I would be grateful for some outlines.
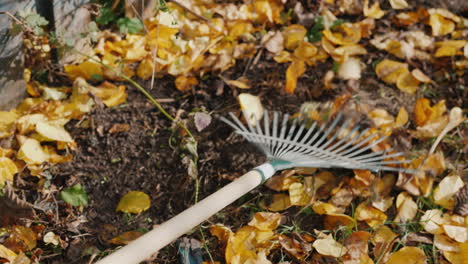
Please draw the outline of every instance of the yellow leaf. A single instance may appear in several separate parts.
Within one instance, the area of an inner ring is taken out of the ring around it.
[[[16,252],[22,252],[30,251],[35,248],[36,248],[37,244],[37,235],[32,229],[25,226],[19,225],[14,225],[10,231],[10,235],[5,242],[6,246],[8,244],[10,249]]]
[[[193,86],[197,85],[198,83],[198,79],[192,76],[187,76],[181,75],[176,78],[175,83],[177,89],[182,92],[186,92],[191,90]]]
[[[234,233],[227,227],[223,225],[219,224],[215,224],[217,225],[212,225],[210,228],[210,233],[215,236],[217,237],[217,238],[222,244],[226,244],[231,237],[232,237]]]
[[[415,69],[411,71],[411,73],[413,76],[415,78],[419,81],[425,83],[429,83],[433,81],[419,69]]]
[[[66,142],[73,142],[73,140],[70,135],[62,126],[56,125],[51,124],[47,122],[38,122],[36,125],[36,131],[42,136],[49,140],[55,141]]]
[[[22,144],[18,152],[17,157],[17,158],[25,161],[26,163],[31,164],[40,164],[48,160],[50,158],[49,157],[42,147],[40,143],[35,139],[29,138],[27,138]]]
[[[274,194],[271,199],[271,201],[267,204],[265,200],[261,202],[261,206],[266,209],[270,211],[277,212],[285,210],[291,207],[290,197],[286,194],[281,193],[279,194]]]
[[[125,61],[130,62],[135,62],[140,61],[148,55],[148,51],[146,51],[145,47],[146,43],[146,39],[144,36],[127,34],[126,38],[127,42],[127,47],[124,49],[126,50],[125,57]]]
[[[281,219],[281,214],[277,213],[261,212],[259,212],[255,214],[253,218],[248,224],[250,226],[256,227],[258,229],[264,231],[269,231],[274,230],[279,226]]]
[[[361,30],[359,25],[357,24],[345,23],[335,28],[336,32],[332,32],[331,30],[327,29],[322,31],[323,36],[329,40],[332,43],[336,45],[354,45],[358,43],[361,39]],[[328,49],[323,48],[326,50]]]
[[[436,50],[435,57],[441,57],[450,56],[463,55],[463,53],[460,48],[464,48],[467,42],[468,41],[462,40],[445,40],[447,41],[436,42],[435,44],[438,49]]]
[[[300,206],[304,206],[308,204],[311,198],[305,191],[305,187],[302,183],[296,182],[297,183],[292,183],[289,187],[289,193],[291,204],[292,205]]]
[[[383,212],[369,205],[364,202],[360,204],[359,204],[357,208],[356,209],[355,216],[356,220],[360,221],[364,221],[371,227],[375,227],[383,224],[387,218],[387,215]]]
[[[403,263],[414,264],[425,264],[426,262],[426,256],[423,250],[419,248],[415,247],[404,247],[392,254],[391,254],[387,262],[385,263],[390,264],[399,264]]]
[[[398,212],[396,216],[394,221],[404,223],[414,219],[416,215],[418,209],[417,205],[409,194],[405,192],[402,192],[397,196],[396,205]]]
[[[348,45],[339,47],[331,51],[331,54],[334,59],[339,62],[345,62],[349,58],[356,55],[362,55],[367,54],[367,50],[361,45],[357,44],[352,44],[354,45]]]
[[[448,235],[442,234],[436,234],[435,233],[433,242],[435,247],[440,250],[443,251],[453,251],[458,252],[460,249],[460,243],[459,243],[452,239],[447,236]]]
[[[401,107],[397,116],[393,127],[395,128],[399,128],[404,126],[408,121],[409,120],[409,116],[408,113],[404,107]]]
[[[337,213],[339,210],[337,207],[329,203],[322,202],[318,201],[313,204],[312,208],[314,211],[315,212],[320,215],[328,215]]]
[[[394,122],[394,117],[388,113],[385,109],[381,109],[379,108],[371,111],[368,115],[368,116],[373,122],[377,127],[387,127],[391,126]]]
[[[400,77],[404,74],[409,72],[408,70],[408,66],[406,63],[402,63],[395,61],[390,60],[388,59],[384,59],[384,60],[377,64],[375,70],[376,73],[378,77],[387,83],[392,84],[397,82]]]
[[[378,19],[379,19],[385,15],[385,12],[382,10],[381,9],[378,1],[375,1],[373,5],[369,8],[369,0],[365,0],[364,2],[364,6],[363,10],[364,16],[373,18]]]
[[[252,126],[256,126],[256,121],[260,121],[262,119],[264,112],[264,110],[259,97],[249,94],[245,93],[241,93],[238,97],[239,103],[242,110],[245,111],[247,120]]]
[[[437,187],[434,190],[434,199],[435,203],[440,205],[445,208],[450,210],[454,208],[455,204],[455,198],[456,194],[464,185],[464,183],[460,176],[456,175],[453,175],[444,177]]]
[[[151,203],[150,198],[146,193],[138,191],[131,191],[122,197],[116,209],[116,211],[120,211],[126,213],[133,213],[137,214],[147,210],[150,207]]]
[[[414,116],[415,122],[417,126],[423,126],[430,122],[434,121],[441,117],[445,112],[446,111],[445,100],[441,100],[435,105],[431,107],[430,104],[430,100],[425,98],[419,98],[416,102],[414,109]]]
[[[0,111],[0,139],[3,138],[7,137],[13,133],[14,125],[15,122],[18,117],[17,113],[13,111],[5,112],[7,111]]]
[[[4,258],[4,259],[8,260],[9,263],[14,263],[14,261],[17,257],[17,254],[13,251],[9,249],[1,244],[0,245],[0,258]]]
[[[466,261],[468,258],[468,243],[461,243],[460,246],[460,250],[459,252],[443,251],[442,253],[445,258],[452,264],[466,263]]]
[[[396,84],[399,89],[405,92],[410,94],[414,94],[416,92],[420,82],[409,72],[406,72],[399,76],[399,77]]]
[[[266,0],[258,0],[253,2],[254,7],[254,11],[257,16],[256,15],[256,20],[263,23],[265,22],[276,23],[281,24],[282,22],[281,16],[281,12],[283,8],[282,4],[276,1]]]
[[[302,41],[299,45],[294,51],[294,56],[300,59],[305,61],[311,59],[317,54],[318,50],[316,46],[311,43],[306,41]]]
[[[430,14],[429,23],[429,24],[432,28],[432,35],[435,36],[442,36],[450,33],[454,31],[455,27],[455,23],[452,21],[448,19],[437,13],[432,13],[434,14]]]
[[[152,75],[153,73],[153,69],[154,65],[152,60],[147,58],[147,59],[142,60],[137,69],[137,76],[144,80],[145,80],[149,79]]]
[[[250,22],[240,21],[238,22],[236,22],[230,29],[229,33],[229,37],[234,40],[236,40],[240,37],[245,34],[248,34],[252,32],[254,28]]]
[[[144,235],[139,231],[129,231],[121,234],[116,237],[115,237],[110,240],[109,239],[109,243],[116,245],[124,245],[128,244],[134,240],[138,238],[142,235]]]
[[[6,157],[0,157],[0,188],[4,186],[6,181],[13,181],[14,177],[14,176],[18,171],[18,169],[15,163],[10,159]]]
[[[126,91],[126,87],[122,85],[118,86],[117,86],[107,81],[96,87],[90,87],[91,91],[97,96],[102,99],[104,104],[109,107],[111,107],[116,106],[125,102],[127,96]]]
[[[283,171],[283,173],[281,173],[281,175],[273,177],[267,180],[266,184],[265,182],[265,186],[266,186],[272,190],[277,191],[284,191],[289,190],[289,187],[291,184],[299,181],[297,177],[294,177],[294,173],[291,173],[291,171]]]
[[[284,63],[289,62],[293,60],[293,58],[290,52],[282,50],[279,54],[274,57],[274,60],[278,63]]]
[[[305,71],[305,65],[304,61],[300,60],[294,60],[289,66],[286,72],[286,82],[285,91],[288,93],[293,94],[297,84],[297,80]]]
[[[99,78],[102,78],[103,74],[102,66],[94,61],[89,60],[76,65],[65,65],[64,68],[65,74],[66,72],[70,79],[74,80],[79,77],[81,77],[87,80],[91,80]]]
[[[307,30],[304,26],[296,24],[294,24],[289,26],[283,31],[284,41],[284,45],[286,49],[293,50],[301,44],[304,40],[304,38],[307,32]]]
[[[167,72],[168,70],[168,73],[174,76],[176,76],[187,73],[191,68],[192,66],[192,62],[190,58],[186,55],[181,55],[183,56],[178,56],[169,66]]]
[[[337,258],[344,256],[346,254],[347,250],[343,245],[339,243],[334,240],[331,234],[323,238],[322,238],[315,240],[312,246],[316,249],[319,254],[327,256],[331,256]]]

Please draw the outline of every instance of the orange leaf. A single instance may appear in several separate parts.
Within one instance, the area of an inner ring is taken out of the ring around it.
[[[289,66],[286,72],[286,85],[285,89],[287,93],[293,94],[295,90],[297,84],[297,80],[305,71],[305,65],[304,61],[300,60],[294,60]]]
[[[191,90],[193,86],[197,85],[198,84],[198,80],[195,77],[191,76],[185,76],[181,75],[176,78],[175,83],[176,87],[179,91],[186,92]]]

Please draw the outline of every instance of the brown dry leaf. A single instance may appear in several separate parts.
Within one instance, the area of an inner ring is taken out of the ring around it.
[[[289,170],[285,170],[281,172],[281,175],[277,176],[271,178],[266,181],[265,186],[275,191],[284,191],[289,190],[289,187],[292,183],[299,182],[298,178],[294,176],[294,171]]]
[[[146,193],[139,191],[130,191],[121,198],[116,209],[117,213],[119,211],[126,213],[131,213],[138,214],[145,211],[149,209],[151,202],[150,198]]]
[[[4,187],[6,182],[12,182],[14,178],[14,176],[18,171],[18,169],[16,165],[10,158],[6,157],[0,157],[0,190]]]
[[[307,30],[304,26],[295,24],[289,26],[281,33],[283,33],[284,41],[284,45],[286,49],[293,50],[299,46],[304,40],[304,38],[307,32]]]
[[[222,245],[226,245],[226,244],[231,237],[232,237],[234,233],[227,227],[223,225],[219,224],[215,224],[210,227],[210,231],[211,235],[215,235]]]
[[[402,192],[397,196],[396,205],[398,213],[397,214],[394,221],[397,222],[404,223],[409,221],[413,219],[416,215],[418,209],[417,205],[409,194],[405,192]]]
[[[187,76],[181,75],[176,78],[175,83],[177,89],[182,92],[186,92],[191,90],[194,86],[198,85],[198,79],[192,76]]]
[[[11,228],[10,235],[3,244],[10,249],[16,252],[23,252],[30,251],[35,248],[36,248],[37,244],[37,234],[30,228],[23,226],[15,225]]]
[[[435,203],[440,205],[445,208],[451,210],[455,207],[455,196],[459,189],[461,189],[464,185],[464,183],[460,176],[456,175],[452,175],[444,177],[437,187],[434,190],[433,194]]]
[[[308,254],[312,249],[309,243],[307,243],[304,241],[300,241],[294,238],[291,238],[284,235],[280,235],[279,238],[279,242],[282,248],[297,259],[302,260],[308,256]]]
[[[109,239],[109,243],[116,245],[126,245],[143,235],[140,231],[127,231],[115,237],[110,240]]]
[[[403,91],[411,94],[415,93],[419,85],[419,81],[409,72],[407,64],[386,59],[377,64],[375,71],[378,77],[387,83],[392,84],[396,83],[397,87]]]
[[[289,195],[281,193],[279,194],[273,194],[271,201],[267,204],[265,200],[260,203],[261,207],[266,209],[270,211],[277,212],[285,210],[291,207],[291,201]]]
[[[392,254],[391,254],[387,262],[385,263],[390,264],[399,264],[403,263],[420,264],[425,264],[427,259],[425,254],[423,250],[419,248],[415,247],[404,247]]]
[[[383,224],[387,218],[387,215],[383,212],[376,208],[363,202],[363,203],[359,204],[357,208],[356,207],[355,216],[356,220],[360,221],[364,221],[371,227],[375,227]]]
[[[343,256],[343,264],[368,264],[373,263],[368,254],[368,242],[371,236],[371,234],[367,232],[363,231],[356,231],[351,234],[345,241],[345,246],[348,250],[347,254]]]
[[[443,40],[445,41],[437,42],[435,43],[436,47],[438,47],[436,51],[434,56],[438,58],[439,57],[463,55],[464,53],[461,49],[465,47],[468,41],[464,40]]]
[[[296,88],[297,83],[297,79],[301,76],[302,76],[306,69],[304,61],[296,59],[289,65],[289,66],[286,72],[286,82],[285,91],[288,93],[293,94]]]
[[[320,215],[328,215],[337,213],[341,213],[339,208],[329,203],[327,203],[318,201],[313,204],[312,208],[314,211],[315,212]]]
[[[283,34],[279,31],[269,31],[262,39],[262,43],[264,43],[265,47],[268,51],[273,53],[276,54],[284,50],[284,39]]]
[[[103,71],[102,66],[98,63],[91,60],[89,60],[84,62],[77,65],[66,65],[64,66],[64,70],[67,74],[70,79],[74,80],[79,77],[81,77],[87,80],[96,80],[101,79],[103,75]]]
[[[399,9],[403,9],[408,8],[408,2],[407,4],[406,0],[389,0],[390,4],[392,7],[392,8],[397,10]]]
[[[319,254],[326,256],[331,256],[337,258],[339,258],[343,256],[347,253],[347,249],[341,244],[334,240],[331,234],[329,234],[323,238],[319,238],[314,241],[312,246],[316,249]]]
[[[364,0],[364,6],[363,10],[364,16],[369,17],[376,19],[379,19],[385,15],[385,12],[382,10],[381,9],[378,1],[375,1],[373,5],[369,8],[369,0]]]
[[[464,264],[468,258],[468,243],[461,243],[460,246],[460,250],[459,252],[443,251],[442,253],[443,255],[450,263],[455,264],[463,263]]]
[[[341,228],[345,226],[350,229],[354,228],[357,225],[356,220],[349,216],[345,214],[340,214],[330,213],[325,216],[323,221],[325,229],[330,230],[335,230],[339,228]]]

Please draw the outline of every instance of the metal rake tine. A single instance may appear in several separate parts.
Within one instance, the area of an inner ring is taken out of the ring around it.
[[[289,118],[289,114],[284,114],[282,123],[281,130],[279,137],[280,139],[284,139],[285,137],[286,132],[287,128],[287,123]],[[281,145],[277,144],[276,145],[275,152],[272,154],[275,156],[277,156],[277,154],[281,149],[284,143],[282,141]]]
[[[350,123],[350,119],[347,119],[334,134],[330,139],[328,139],[326,143],[322,146],[320,147],[324,148],[324,149],[334,141],[342,130],[346,128],[349,124]]]
[[[337,125],[340,120],[342,116],[341,112],[340,112],[335,119],[328,128],[325,132],[323,136],[313,145],[313,147],[320,146],[320,145],[326,138],[330,133],[335,126]]]
[[[369,158],[363,159],[356,159],[359,160],[361,162],[368,162],[372,161],[388,159],[389,158],[393,158],[401,156],[403,156],[404,153],[403,152],[399,152],[391,154],[383,155],[376,157]],[[361,158],[360,156],[359,158]]]
[[[347,135],[331,146],[326,149],[332,153],[336,152],[334,151],[337,147],[342,146],[341,144],[346,141],[347,142],[348,142],[347,140],[358,131],[360,127],[359,126],[355,126]],[[337,151],[339,151],[338,149]]]
[[[293,136],[298,122],[296,118],[295,120],[294,118],[293,123],[290,127],[286,137],[285,140],[287,141],[291,141],[292,136]],[[282,157],[284,153],[288,153],[287,152],[291,146],[290,144],[286,144],[283,148],[283,144],[281,147],[277,152],[278,157]],[[296,134],[295,138],[297,136]]]
[[[229,114],[230,116],[237,125],[236,127],[239,129],[237,132],[236,130],[237,134],[240,129],[240,131],[245,132],[243,135],[246,139],[250,141],[254,141],[254,139],[250,133],[249,132],[249,131],[241,122],[235,115],[233,112],[230,112]]]
[[[348,141],[337,149],[331,152],[338,155],[338,154],[342,155],[339,153],[343,150],[344,152],[346,148],[350,146],[352,146],[353,143],[364,135],[370,129],[368,128],[361,131],[358,135],[353,137]],[[356,132],[359,127],[358,125],[353,131],[350,135],[353,135],[355,131]]]
[[[347,155],[347,156],[351,158],[354,157],[359,154],[365,151],[382,142],[388,138],[388,136],[384,136],[380,138],[368,145],[363,148],[360,149]],[[374,135],[376,135],[375,133]]]
[[[269,137],[270,135],[270,126],[269,113],[268,111],[264,111],[264,115],[263,120],[264,120],[265,136]],[[273,149],[272,148],[272,141],[271,139],[267,139],[267,143],[270,151],[269,153],[272,153]]]
[[[349,149],[345,150],[343,150],[345,151],[339,154],[343,156],[344,156],[360,148],[360,147],[368,142],[376,136],[378,135],[376,134],[375,133],[370,135],[364,139],[360,141],[355,145]]]

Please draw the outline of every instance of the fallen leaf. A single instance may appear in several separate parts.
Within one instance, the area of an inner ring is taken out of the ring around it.
[[[442,36],[450,33],[454,31],[455,27],[455,23],[454,22],[433,9],[428,10],[430,14],[429,21],[429,25],[431,26],[432,30],[432,35],[435,36]]]
[[[85,190],[82,186],[81,184],[77,184],[73,186],[65,189],[60,192],[60,198],[69,204],[73,205],[74,206],[84,206],[88,205],[88,196]]]
[[[447,235],[447,236],[456,241],[460,243],[463,243],[468,242],[468,227],[459,226],[451,225],[442,225],[443,229]]]
[[[289,186],[289,195],[291,203],[291,205],[300,206],[304,206],[309,204],[311,197],[307,194],[305,190],[305,186],[301,183],[297,182],[293,183]]]
[[[388,226],[382,225],[376,228],[370,240],[374,246],[373,251],[375,258],[379,260],[385,261],[387,258],[388,254],[392,249],[392,247],[395,242],[398,235],[393,232]]]
[[[241,109],[245,112],[245,116],[248,120],[247,121],[253,126],[255,126],[257,121],[258,121],[259,123],[262,118],[264,113],[264,109],[259,98],[260,97],[245,93],[238,94],[238,98]]]
[[[262,201],[260,205],[264,208],[270,211],[277,212],[285,210],[291,207],[291,201],[289,195],[280,193],[281,194],[273,194],[273,195],[270,202],[266,204],[266,200]]]
[[[447,209],[453,209],[455,205],[455,196],[459,189],[461,189],[464,185],[464,183],[460,176],[456,175],[453,175],[444,177],[437,187],[434,190],[433,196],[435,203],[440,205]]]
[[[187,76],[181,75],[176,78],[175,83],[177,89],[182,92],[186,92],[191,90],[194,86],[198,85],[198,81],[195,77],[191,76]]]
[[[408,221],[413,219],[416,215],[418,208],[417,204],[413,201],[412,197],[407,193],[406,192],[402,192],[397,196],[396,205],[398,213],[397,214],[394,221],[397,222],[403,223],[408,222]]]
[[[288,93],[293,94],[296,88],[298,78],[303,75],[306,69],[304,61],[295,59],[289,66],[286,72],[286,82],[285,91]]]
[[[271,178],[266,181],[265,186],[275,191],[284,191],[289,190],[289,186],[293,183],[298,182],[300,181],[294,175],[294,171],[289,170],[281,171],[281,175],[277,176]]]
[[[198,132],[200,132],[204,130],[205,128],[209,126],[212,120],[211,114],[210,116],[209,114],[202,112],[196,112],[194,115],[194,120],[195,126]]]
[[[143,235],[142,232],[138,231],[127,231],[115,237],[110,240],[109,239],[109,243],[116,245],[126,245]]]
[[[389,0],[390,4],[392,7],[392,8],[397,10],[399,9],[403,9],[408,8],[408,2],[407,4],[406,0]]]
[[[17,158],[24,161],[29,164],[40,164],[47,161],[49,157],[41,145],[36,139],[28,138],[22,143],[17,155]]]
[[[425,254],[423,250],[419,248],[415,247],[404,247],[392,254],[391,254],[387,262],[385,263],[390,264],[399,264],[404,263],[421,264],[425,264],[427,259]]]
[[[276,54],[284,50],[284,39],[283,34],[279,31],[269,31],[262,39],[262,43],[264,43],[265,47],[268,51],[273,53]]]
[[[126,88],[126,86],[122,85],[117,86],[107,81],[96,87],[90,87],[91,91],[96,95],[103,100],[103,102],[107,107],[111,107],[119,105],[125,102],[127,97]]]
[[[121,198],[116,209],[117,213],[119,211],[126,213],[131,213],[138,214],[145,211],[150,207],[151,203],[150,198],[146,193],[138,191],[130,191]]]
[[[397,86],[400,90],[410,94],[414,94],[417,90],[420,84],[419,80],[414,77],[410,72],[404,72],[399,76],[396,84]]]
[[[355,216],[356,220],[360,221],[364,221],[371,227],[376,227],[383,224],[387,218],[387,215],[383,212],[363,202],[363,203],[359,204],[357,208],[356,207]]]
[[[4,245],[10,249],[16,252],[24,252],[33,250],[37,245],[37,235],[32,229],[25,226],[18,225],[14,225],[10,231],[10,236],[5,240]]]
[[[328,230],[335,230],[344,227],[346,227],[350,229],[354,228],[356,225],[356,220],[349,216],[345,214],[340,214],[330,213],[325,216],[323,221],[324,225],[324,227]]]
[[[369,0],[364,0],[364,6],[363,10],[364,16],[373,18],[378,19],[379,19],[385,15],[385,12],[382,10],[381,9],[378,1],[375,1],[373,5],[369,8]]]
[[[443,229],[442,231],[441,226],[442,225],[444,221],[442,217],[442,211],[437,209],[432,209],[426,211],[422,217],[421,215],[420,222],[426,232],[433,234],[439,234],[443,233]]]
[[[38,133],[42,136],[48,140],[55,141],[66,142],[71,143],[69,142],[74,142],[72,138],[68,132],[62,127],[58,125],[54,125],[47,122],[38,122],[35,128]]]
[[[312,208],[314,211],[315,212],[320,215],[328,215],[332,214],[339,213],[340,209],[335,206],[329,203],[327,203],[318,201],[313,204]]]
[[[4,258],[5,259],[10,263],[14,263],[14,261],[17,257],[17,254],[13,251],[9,249],[1,244],[0,245],[0,258]]]
[[[65,73],[69,76],[70,79],[74,80],[79,77],[81,77],[87,80],[95,80],[102,79],[103,74],[103,70],[101,65],[91,60],[87,60],[87,61],[81,63],[77,65],[65,65],[64,68]]]
[[[53,232],[48,232],[43,236],[43,240],[46,245],[51,244],[55,246],[58,246],[60,242],[60,237]]]
[[[262,231],[269,231],[274,230],[279,226],[281,219],[281,214],[277,213],[261,212],[259,212],[254,215],[252,220],[248,223],[249,226],[253,226]]]
[[[417,80],[424,83],[431,83],[432,81],[431,79],[420,70],[419,69],[415,69],[411,71],[412,76]]]
[[[0,139],[8,136],[12,134],[13,132],[14,124],[16,120],[18,117],[17,113],[13,111],[5,112],[7,111],[0,111]]]
[[[343,256],[347,253],[347,249],[341,244],[337,242],[333,239],[332,235],[330,234],[324,238],[320,238],[315,240],[312,245],[317,251],[319,253],[322,255],[336,257],[334,258],[339,258]]]
[[[248,79],[244,78],[240,78],[236,80],[223,80],[230,86],[232,86],[241,89],[250,89],[251,87],[248,83]]]
[[[306,36],[307,30],[304,26],[295,24],[288,26],[283,32],[284,42],[284,46],[286,49],[293,50],[301,43],[304,41],[304,37]]]
[[[444,40],[446,41],[437,42],[435,43],[436,47],[438,47],[434,55],[436,57],[445,57],[450,56],[463,55],[464,52],[460,50],[465,47],[468,41],[464,40]]]
[[[359,59],[355,58],[349,58],[343,62],[339,67],[338,74],[339,77],[345,80],[359,80],[361,77],[361,62]]]
[[[147,58],[147,59],[142,60],[138,66],[137,71],[136,73],[138,77],[144,80],[146,80],[152,77],[153,73],[154,64],[152,59]]]
[[[443,251],[449,251],[458,252],[460,249],[460,243],[457,242],[448,237],[447,235],[443,234],[436,234],[435,233],[433,242],[435,247],[440,250]]]
[[[468,258],[468,243],[461,243],[460,246],[460,250],[459,252],[443,251],[442,253],[445,258],[452,264],[465,263]]]
[[[369,264],[373,263],[368,254],[368,243],[371,236],[370,232],[360,231],[354,231],[350,236],[346,238],[345,243],[344,243],[347,249],[347,254],[343,256],[343,264]]]
[[[408,113],[404,107],[401,107],[394,123],[393,128],[400,128],[404,126],[408,121],[409,120],[409,116]]]
[[[12,182],[16,173],[18,173],[18,169],[16,165],[12,160],[7,157],[0,157],[0,190],[4,187],[6,182]]]
[[[445,100],[441,100],[435,105],[431,107],[430,104],[430,100],[425,98],[419,98],[416,102],[414,109],[414,116],[415,122],[417,126],[423,126],[427,124],[429,122],[433,121],[442,116],[445,111],[446,111]]]

